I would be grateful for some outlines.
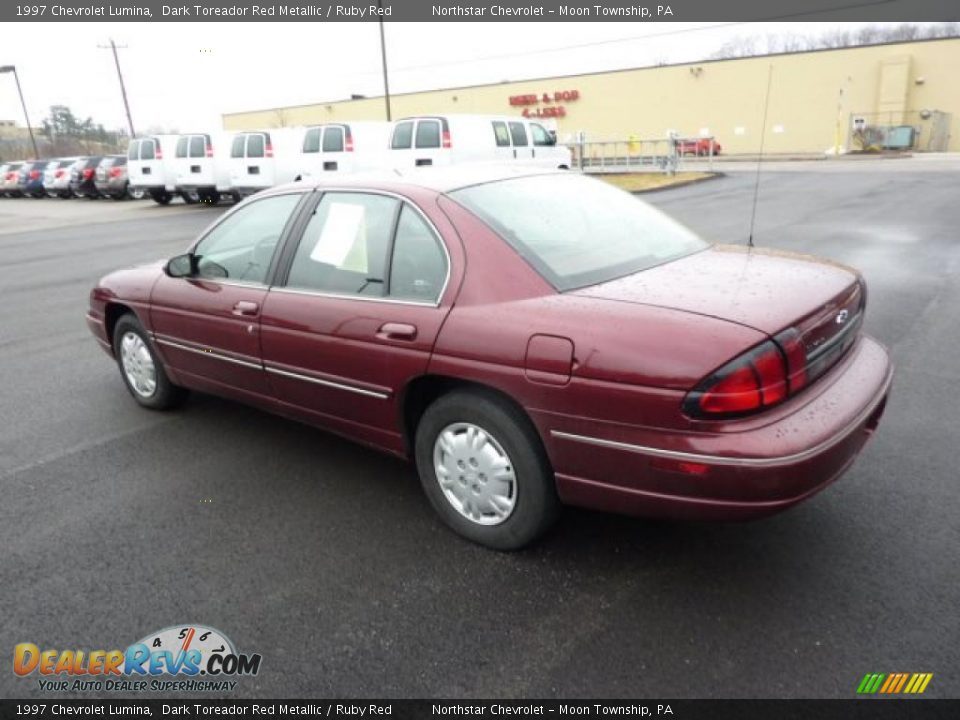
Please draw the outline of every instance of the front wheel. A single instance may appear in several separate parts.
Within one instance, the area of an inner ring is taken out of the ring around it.
[[[171,408],[181,403],[187,394],[186,390],[173,384],[166,375],[163,366],[152,345],[146,332],[133,314],[126,314],[117,321],[114,331],[113,341],[114,351],[124,381],[133,398],[143,407],[161,410]]]
[[[498,550],[515,550],[527,545],[546,531],[558,515],[560,506],[550,465],[537,432],[520,409],[494,395],[475,391],[458,391],[437,399],[424,413],[416,433],[416,460],[422,486],[434,508],[449,527],[471,541]]]
[[[172,196],[168,191],[162,190],[164,191],[150,191],[151,198],[158,204],[163,205],[167,205],[172,201]]]
[[[136,200],[140,200],[144,198],[146,193],[142,188],[128,188],[128,193],[131,199]]]

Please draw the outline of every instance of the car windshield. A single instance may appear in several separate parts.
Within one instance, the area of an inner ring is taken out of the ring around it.
[[[639,199],[600,180],[566,173],[515,178],[460,189],[449,194],[482,219],[507,242],[560,292],[600,283],[637,272],[704,249],[709,244],[691,231]]]

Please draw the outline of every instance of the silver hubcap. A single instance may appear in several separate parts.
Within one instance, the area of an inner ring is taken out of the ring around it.
[[[436,478],[446,499],[461,515],[478,524],[488,526],[503,523],[514,510],[517,498],[517,482],[512,462],[499,442],[479,426],[469,423],[454,423],[442,429],[435,443],[433,457]]]
[[[121,361],[125,375],[130,385],[137,394],[144,398],[149,398],[155,393],[157,385],[157,377],[155,365],[149,350],[140,336],[132,331],[127,331],[121,339]]]

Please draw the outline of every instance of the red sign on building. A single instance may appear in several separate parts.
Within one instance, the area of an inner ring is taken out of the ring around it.
[[[579,100],[579,90],[564,90],[551,93],[515,95],[509,98],[510,106],[524,107],[521,114],[525,117],[564,117],[566,113],[565,103]]]

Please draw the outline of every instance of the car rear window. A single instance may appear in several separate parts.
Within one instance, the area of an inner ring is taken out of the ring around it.
[[[327,127],[324,132],[323,141],[323,152],[342,152],[344,149],[344,132],[342,127]]]
[[[232,158],[240,158],[244,157],[244,152],[246,137],[245,135],[238,135],[232,140],[231,155]]]
[[[86,168],[95,168],[100,163],[103,158],[100,156],[96,156],[88,159],[84,166]]]
[[[71,166],[76,160],[60,160],[57,166],[59,168],[66,168]],[[124,163],[126,160],[124,158]]]
[[[186,158],[188,155],[189,137],[183,136],[178,139],[175,154],[176,158]]]
[[[441,147],[440,126],[439,121],[429,120],[431,121],[420,121],[417,126],[416,137],[416,148],[437,148]]]
[[[264,135],[259,134],[248,135],[247,142],[246,157],[253,158],[259,158],[264,157]]]
[[[391,144],[391,149],[407,149],[411,147],[412,142],[413,122],[404,122],[398,124],[395,128]]]
[[[201,158],[205,156],[206,145],[204,136],[197,135],[190,138],[189,156],[192,158]]]
[[[139,156],[140,142],[138,141],[132,141],[128,148],[128,158],[136,160]]]
[[[320,140],[322,128],[311,128],[305,133],[302,151],[305,153],[318,153],[320,149]]]
[[[155,142],[152,140],[141,140],[140,160],[151,160],[155,159]]]
[[[637,272],[704,249],[709,245],[691,231],[646,203],[600,180],[577,175],[560,173],[513,178],[456,190],[449,195],[478,216],[520,254],[538,272],[560,292],[601,283]]]

